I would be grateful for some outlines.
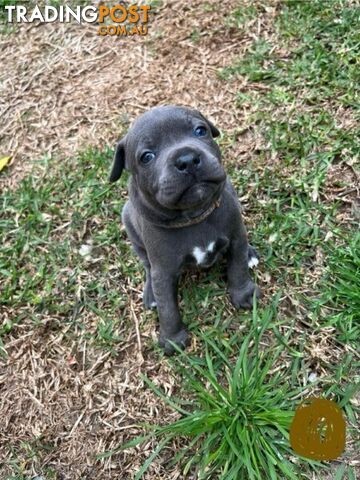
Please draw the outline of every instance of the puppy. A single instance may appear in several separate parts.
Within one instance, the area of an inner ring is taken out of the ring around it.
[[[129,186],[129,198],[122,211],[122,220],[134,249],[144,265],[146,273],[143,301],[147,308],[157,308],[160,322],[159,344],[169,356],[174,350],[170,340],[182,348],[189,344],[189,335],[181,319],[177,299],[178,279],[184,267],[192,265],[205,268],[212,266],[224,254],[227,260],[228,288],[233,306],[240,308],[251,308],[254,296],[260,297],[260,291],[249,276],[249,268],[257,264],[258,260],[256,252],[248,243],[246,231],[242,220],[240,206],[236,193],[224,171],[219,147],[213,139],[219,135],[219,130],[198,111],[183,107],[170,105],[153,108],[135,121],[126,135],[117,145],[110,177],[111,182],[117,181],[125,168],[132,174]]]

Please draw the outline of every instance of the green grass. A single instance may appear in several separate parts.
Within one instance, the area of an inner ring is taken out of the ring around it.
[[[96,316],[99,321],[96,340],[101,344],[109,345],[116,344],[122,339],[117,334],[121,320],[121,314],[126,303],[126,294],[118,289],[119,276],[138,276],[135,258],[116,271],[111,270],[117,261],[123,236],[119,229],[119,213],[125,198],[114,199],[111,186],[107,183],[107,175],[113,153],[109,150],[101,153],[90,151],[64,163],[44,160],[33,173],[23,181],[17,190],[0,192],[0,205],[3,213],[0,222],[1,252],[0,256],[1,292],[1,304],[15,311],[11,319],[0,327],[0,334],[6,334],[25,319],[41,324],[41,318],[48,315],[78,325],[79,312],[83,310]],[[92,243],[92,259],[100,259],[93,264],[79,253],[81,246],[87,243],[89,238]],[[120,318],[114,319],[114,309],[120,313]],[[123,245],[120,250],[131,252],[127,246]]]
[[[360,46],[360,30],[358,26],[360,7],[343,0],[303,2],[289,0],[284,2],[274,22],[276,39],[259,37],[252,44],[245,55],[218,73],[225,81],[237,75],[243,76],[252,82],[264,85],[266,89],[243,89],[238,94],[239,107],[252,108],[248,123],[261,131],[266,148],[260,152],[240,175],[236,163],[232,167],[233,176],[239,175],[238,191],[250,190],[248,210],[255,215],[260,212],[253,236],[255,244],[259,245],[272,271],[276,273],[281,283],[291,282],[300,288],[315,266],[317,253],[329,254],[331,265],[324,275],[343,278],[342,291],[346,290],[347,298],[341,297],[350,306],[326,319],[319,308],[314,327],[336,326],[337,339],[349,341],[354,347],[358,339],[357,313],[349,314],[349,308],[356,313],[357,299],[358,266],[355,254],[356,248],[339,251],[335,245],[358,242],[356,217],[346,226],[339,228],[338,218],[343,206],[340,198],[334,194],[334,188],[348,188],[348,179],[332,176],[329,184],[329,173],[334,166],[340,167],[344,173],[351,166],[359,175],[359,156],[358,139],[360,135],[359,121],[360,93],[359,59],[357,53]],[[328,280],[310,285],[313,291],[310,308],[317,304],[317,294],[325,303],[334,298],[341,305],[334,288]],[[233,11],[234,22],[240,14],[242,25],[263,11],[263,6],[256,2],[250,8]],[[341,124],[345,120],[350,120],[348,127]],[[347,291],[343,283],[348,283]],[[349,226],[350,232],[344,233]]]
[[[256,6],[251,4],[247,6],[242,5],[238,8],[233,11],[231,15],[226,18],[225,22],[228,27],[236,27],[242,29],[246,23],[252,20],[256,19],[257,15],[258,15],[258,11]]]
[[[6,6],[17,5],[15,4],[21,5],[22,3],[18,0],[0,0],[0,34],[8,34],[14,31],[15,27],[13,26],[16,24],[9,24],[7,21],[8,16],[8,12],[5,9]]]
[[[323,327],[330,326],[335,326],[339,333],[338,337],[340,341],[357,346],[360,338],[360,289],[355,287],[360,285],[360,236],[359,231],[350,236],[345,236],[340,245],[332,242],[327,245],[327,267],[321,285],[321,298],[319,304],[327,306]]]
[[[336,99],[339,103],[353,108],[355,104],[359,105],[360,76],[358,51],[360,43],[360,34],[358,26],[360,7],[345,0],[316,0],[309,2],[300,2],[296,0],[288,0],[283,2],[282,8],[275,21],[278,34],[277,44],[281,42],[290,54],[282,57],[268,39],[260,38],[253,43],[246,57],[221,72],[223,78],[238,74],[245,75],[252,81],[259,81],[278,86],[292,94],[301,92],[307,104],[321,104],[330,99]],[[258,16],[263,12],[261,4],[254,3],[250,8],[240,10],[242,20],[254,16],[254,8]],[[235,20],[239,14],[238,9],[232,13]]]

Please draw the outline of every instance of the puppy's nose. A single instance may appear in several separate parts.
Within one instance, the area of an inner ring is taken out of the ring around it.
[[[201,162],[199,154],[195,152],[188,152],[190,153],[183,154],[178,157],[175,161],[175,167],[180,171],[190,171],[199,166]]]

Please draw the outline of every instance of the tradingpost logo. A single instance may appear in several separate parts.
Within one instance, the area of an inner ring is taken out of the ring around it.
[[[47,23],[52,23],[57,21],[61,23],[68,23],[72,22],[83,23],[93,23],[98,25],[97,34],[103,36],[118,36],[147,35],[148,31],[149,13],[151,9],[150,5],[130,4],[126,4],[122,3],[111,6],[101,5],[78,6],[74,7],[66,5],[56,7],[49,5],[42,6],[36,5],[31,9],[23,5],[7,5],[4,7],[6,14],[8,23],[30,23],[34,22]]]

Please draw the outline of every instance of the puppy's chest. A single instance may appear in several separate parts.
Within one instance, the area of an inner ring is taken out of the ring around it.
[[[227,249],[229,244],[229,240],[223,236],[219,238],[211,241],[206,245],[198,245],[194,244],[190,249],[185,258],[185,264],[205,268],[212,266]]]

